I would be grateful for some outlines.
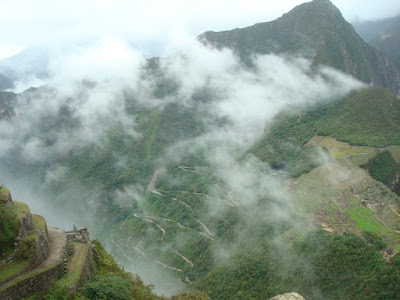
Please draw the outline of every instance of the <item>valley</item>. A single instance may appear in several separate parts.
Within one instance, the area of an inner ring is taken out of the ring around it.
[[[117,293],[121,299],[269,299],[279,294],[297,292],[307,299],[395,299],[399,296],[400,264],[400,77],[395,54],[389,55],[373,42],[364,41],[330,0],[316,0],[299,5],[276,20],[234,30],[205,32],[183,50],[162,58],[145,58],[120,45],[110,44],[124,59],[108,61],[109,43],[99,45],[81,55],[70,55],[46,85],[19,92],[0,91],[0,181],[12,191],[15,202],[12,211],[1,203],[2,220],[12,220],[4,228],[0,254],[7,256],[13,251],[14,238],[21,230],[21,215],[30,208],[44,217],[34,216],[32,222],[39,231],[49,224],[50,253],[39,269],[65,263],[65,269],[49,290],[36,293],[30,299],[98,299],[101,292]],[[71,228],[74,223],[90,230],[92,241],[87,243],[69,242],[65,262],[57,251],[57,234],[72,234],[55,228]],[[0,266],[0,281],[25,269],[28,263],[27,259]],[[89,276],[82,285],[80,280],[88,253],[94,254]],[[41,71],[44,77],[52,73]]]

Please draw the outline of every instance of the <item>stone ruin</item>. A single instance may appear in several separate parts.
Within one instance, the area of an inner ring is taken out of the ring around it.
[[[82,226],[80,230],[77,230],[75,226],[74,224],[72,231],[66,231],[67,237],[69,242],[89,243],[90,243],[89,233],[87,227],[88,226]]]

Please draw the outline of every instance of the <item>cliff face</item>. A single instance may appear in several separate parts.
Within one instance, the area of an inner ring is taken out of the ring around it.
[[[377,38],[370,43],[382,53],[385,55],[394,63],[398,70],[400,70],[400,15],[396,19],[396,20],[392,26],[385,31]]]
[[[349,74],[368,84],[381,86],[389,89],[396,94],[400,91],[398,71],[390,61],[376,50],[364,42],[354,29],[343,17],[340,11],[329,0],[316,0],[297,6],[291,11],[275,21],[256,24],[246,28],[220,32],[206,32],[199,36],[200,40],[217,48],[233,48],[245,61],[253,54],[267,54],[271,53],[292,55],[306,58],[311,60],[314,66],[325,65],[330,66]]]

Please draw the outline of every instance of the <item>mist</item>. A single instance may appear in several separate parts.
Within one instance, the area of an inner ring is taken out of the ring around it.
[[[192,222],[213,243],[212,250],[216,263],[223,256],[226,262],[243,244],[243,237],[249,229],[256,230],[267,224],[273,224],[273,230],[279,231],[282,224],[292,223],[297,209],[285,189],[285,179],[279,176],[265,163],[246,152],[264,134],[274,117],[281,112],[337,100],[353,90],[363,88],[363,84],[343,73],[324,67],[314,71],[309,60],[268,55],[253,57],[254,67],[248,67],[230,50],[216,50],[195,41],[186,42],[183,50],[165,58],[150,60],[122,40],[106,39],[96,43],[50,59],[51,75],[45,86],[27,90],[17,95],[16,115],[11,120],[0,120],[1,162],[0,182],[10,188],[14,199],[29,204],[33,212],[43,215],[50,225],[69,229],[74,225],[88,225],[91,235],[104,239],[108,248],[115,252],[119,261],[130,271],[139,273],[146,280],[156,285],[156,291],[170,296],[183,287],[173,272],[155,259],[140,259],[140,255],[132,256],[139,242],[127,236],[125,241],[106,236],[111,230],[139,209],[146,216],[148,197],[155,188],[145,191],[155,171],[159,172],[158,177],[171,184],[180,185],[179,179],[169,178],[168,168],[172,165],[182,166],[189,155],[203,157],[202,165],[183,166],[195,173],[204,169],[218,180],[204,199],[206,205]],[[164,128],[173,136],[152,150],[147,124],[151,124],[154,114],[161,115],[172,106],[181,111],[191,113],[191,120],[197,122],[185,132],[180,132],[180,128]],[[240,226],[234,228],[235,238],[228,243],[214,240],[217,229],[213,225],[213,217],[221,215],[234,208],[240,219]],[[90,158],[96,161],[97,156],[108,161],[107,169],[121,177],[122,183],[108,185],[109,178],[86,177],[91,168],[79,169]],[[178,235],[162,245],[166,251],[181,251],[189,238]],[[147,156],[138,156],[144,164],[138,166],[136,153],[143,148]],[[148,227],[146,235],[153,236],[161,230]],[[132,245],[129,253],[122,249],[121,244]],[[162,270],[170,275],[156,276]],[[133,166],[139,170],[133,177]],[[163,282],[167,276],[173,282]]]

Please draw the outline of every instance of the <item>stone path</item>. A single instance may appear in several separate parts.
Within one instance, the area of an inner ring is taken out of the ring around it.
[[[64,252],[66,248],[67,240],[67,236],[64,231],[57,228],[49,227],[48,230],[50,246],[50,254],[48,258],[37,268],[42,268],[51,265],[62,260]]]

